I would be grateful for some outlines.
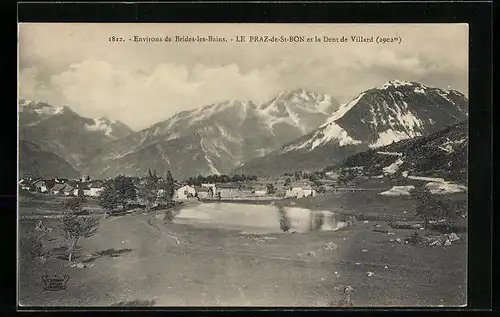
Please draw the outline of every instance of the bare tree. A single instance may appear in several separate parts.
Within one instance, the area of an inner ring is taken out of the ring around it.
[[[88,217],[81,215],[82,207],[82,200],[76,196],[75,198],[71,198],[64,202],[64,210],[62,219],[63,225],[63,230],[68,248],[68,262],[72,261],[75,248],[78,244],[80,238],[83,237],[87,238],[93,235],[97,232],[99,225],[99,220],[96,218]]]

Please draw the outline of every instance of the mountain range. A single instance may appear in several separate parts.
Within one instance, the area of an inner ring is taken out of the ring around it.
[[[57,107],[42,102],[19,100],[19,139],[36,145],[41,150],[47,152],[51,152],[67,162],[77,170],[82,170],[82,159],[89,153],[103,146],[109,142],[122,138],[133,132],[129,127],[122,122],[108,119],[104,117],[95,119],[83,117],[79,115],[67,106]]]
[[[331,96],[299,89],[285,91],[268,101],[260,104],[249,101],[225,101],[178,113],[166,120],[135,133],[123,123],[105,118],[93,119],[82,117],[67,107],[56,107],[43,103],[20,100],[19,108],[19,138],[37,145],[41,151],[51,152],[69,163],[80,173],[96,178],[113,177],[120,174],[143,176],[150,169],[163,173],[170,169],[175,179],[182,179],[201,174],[241,174],[267,176],[279,175],[287,171],[320,169],[332,165],[353,154],[402,140],[428,135],[467,119],[468,99],[458,91],[429,87],[415,82],[389,81],[383,85],[363,92],[346,104],[341,105]]]
[[[454,90],[446,90],[426,86],[418,83],[394,80],[372,89],[363,92],[348,103],[344,104],[317,129],[285,145],[279,149],[265,156],[245,162],[234,173],[265,175],[279,175],[285,172],[292,172],[296,170],[309,170],[320,169],[328,165],[334,164],[355,153],[371,148],[376,148],[402,140],[430,134],[467,119],[468,115],[468,99],[461,93]]]
[[[249,101],[229,101],[208,105],[204,107],[178,113],[167,120],[156,124],[148,128],[111,143],[90,154],[87,161],[88,173],[98,178],[114,176],[121,173],[132,175],[144,175],[150,168],[164,174],[169,169],[175,178],[186,178],[190,176],[211,174],[228,173],[245,161],[271,153],[285,144],[313,131],[338,109],[339,103],[330,96],[306,91],[302,89],[284,91],[269,101],[259,105]]]

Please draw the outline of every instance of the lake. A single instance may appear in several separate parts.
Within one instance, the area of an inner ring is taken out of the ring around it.
[[[282,232],[279,226],[281,215],[278,206],[257,204],[219,203],[205,203],[197,205],[185,207],[179,210],[174,222],[199,226],[243,231],[246,233],[278,233]],[[335,214],[330,211],[321,211],[295,207],[282,207],[290,221],[291,227],[291,231],[306,232],[313,230],[336,230],[344,225],[345,223],[336,219]]]

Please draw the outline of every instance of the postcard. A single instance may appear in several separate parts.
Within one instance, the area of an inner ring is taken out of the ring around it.
[[[381,24],[109,23],[19,23],[18,124],[19,159],[18,180],[18,302],[21,307],[109,307],[459,307],[467,304],[468,82],[468,24]]]

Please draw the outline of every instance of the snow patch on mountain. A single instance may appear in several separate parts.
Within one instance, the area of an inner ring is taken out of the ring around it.
[[[353,145],[360,144],[362,141],[355,140],[349,136],[345,130],[335,123],[331,123],[323,132],[324,133],[324,137],[313,144],[313,148],[321,144],[323,144],[333,139],[338,139],[339,145],[342,146],[351,144]]]
[[[216,126],[222,137],[232,142],[238,142],[242,141],[241,137],[232,135],[232,134],[223,127],[219,125],[216,125]]]
[[[408,104],[404,101],[402,101],[403,109],[396,103],[390,108],[385,102],[384,105],[386,109],[394,114],[395,118],[391,116],[389,118],[389,122],[391,126],[398,124],[402,125],[406,130],[407,136],[412,137],[419,136],[420,134],[419,130],[422,126],[422,122],[408,109]]]
[[[212,161],[209,157],[205,155],[205,158],[211,171],[211,174],[218,175],[220,175],[220,173],[215,167]]]
[[[444,181],[446,182],[430,182],[425,185],[429,190],[432,194],[449,194],[454,193],[465,192],[468,190],[467,186],[459,184],[448,182]]]
[[[455,150],[454,145],[459,145],[465,142],[466,140],[467,139],[456,140],[452,141],[447,138],[447,141],[437,147],[447,153],[453,153]]]
[[[417,180],[432,182],[439,182],[441,183],[446,181],[442,178],[430,177],[420,176],[416,176],[408,175],[407,177],[408,179]]]
[[[306,129],[302,124],[301,126],[300,120],[298,115],[289,109],[289,107],[286,107],[286,112],[288,113],[289,117],[296,127],[300,129],[304,135],[305,134],[307,133]]]
[[[106,134],[104,135],[110,136],[113,131],[111,125],[113,122],[105,118],[93,118],[94,124],[90,125],[86,124],[85,128],[90,131],[102,131]]]
[[[412,195],[410,193],[415,187],[412,185],[408,185],[410,186],[393,186],[391,189],[380,193],[380,195],[387,196],[408,196]]]
[[[370,148],[375,148],[380,147],[391,144],[391,143],[400,141],[406,139],[413,138],[405,132],[403,132],[395,130],[387,129],[389,130],[384,131],[379,134],[378,138],[374,143],[370,144],[369,145]],[[420,134],[415,134],[418,135]]]
[[[400,152],[390,152],[378,151],[377,154],[387,155],[392,156],[397,156],[401,157],[403,154]]]
[[[362,141],[356,140],[349,136],[345,130],[334,122],[331,123],[316,131],[312,137],[307,141],[303,143],[296,146],[290,146],[285,149],[285,152],[297,149],[309,148],[311,150],[319,146],[333,141],[333,142],[337,141],[340,146],[351,145],[356,145],[361,143]]]
[[[426,93],[424,89],[426,88],[422,87],[416,87],[414,90],[415,93],[424,94]]]
[[[191,111],[188,116],[190,120],[188,124],[190,125],[196,122],[205,120],[210,118],[214,115],[234,106],[239,103],[238,101],[230,100],[219,103],[208,105],[204,107],[198,108]],[[176,122],[173,122],[172,125]]]
[[[324,125],[325,126],[329,123],[336,120],[340,119],[343,116],[358,103],[365,94],[366,93],[361,93],[359,96],[347,103],[340,106],[338,110],[334,112]]]
[[[442,91],[438,91],[438,94],[443,98],[448,101],[448,102],[453,103],[448,97],[446,93],[445,95]]]
[[[395,162],[386,167],[385,167],[382,169],[384,173],[384,174],[389,175],[395,174],[399,169],[399,167],[405,162],[400,158],[398,158]]]
[[[397,88],[403,86],[410,86],[415,85],[412,83],[407,81],[395,80],[391,80],[378,87],[378,89],[383,90],[393,87],[393,88]]]

